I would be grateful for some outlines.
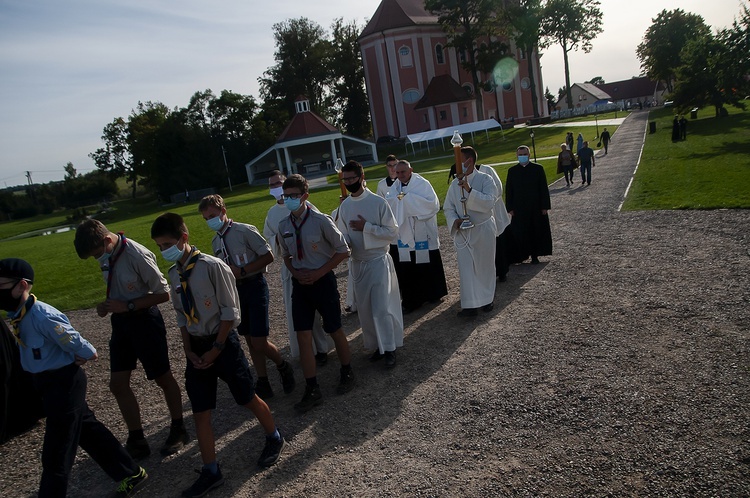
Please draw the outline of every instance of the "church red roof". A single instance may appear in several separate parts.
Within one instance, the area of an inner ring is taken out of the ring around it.
[[[440,75],[433,78],[428,85],[423,96],[418,102],[414,109],[420,109],[433,106],[464,101],[473,99],[467,89],[458,84],[450,75]]]
[[[427,12],[424,7],[424,0],[383,0],[379,6],[368,24],[360,35],[360,39],[372,34],[384,31],[390,29],[420,25],[434,25],[438,24],[438,17]]]

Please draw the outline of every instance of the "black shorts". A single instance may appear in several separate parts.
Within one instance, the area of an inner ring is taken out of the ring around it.
[[[315,311],[319,312],[323,320],[323,328],[328,334],[332,334],[342,327],[341,318],[340,296],[334,272],[332,270],[311,285],[302,285],[296,279],[292,278],[293,287],[292,294],[292,308],[293,322],[295,331],[301,331],[312,330],[315,319]]]
[[[148,309],[138,310],[134,312],[111,314],[112,334],[109,342],[110,350],[110,372],[132,371],[136,369],[138,359],[143,366],[147,379],[152,380],[168,372],[170,368],[165,324],[158,307],[153,306]]]
[[[218,356],[212,366],[206,369],[195,369],[190,360],[186,361],[185,380],[186,391],[191,403],[193,413],[198,413],[216,408],[216,401],[218,384],[217,379],[221,379],[226,383],[238,405],[245,405],[253,400],[255,393],[253,380],[249,365],[241,346],[238,334],[232,330],[225,342],[225,347]],[[211,349],[216,336],[207,337],[190,337],[192,351],[199,356]]]
[[[252,337],[268,337],[270,328],[268,311],[269,301],[269,293],[267,283],[264,276],[261,272],[260,274],[236,281],[239,298],[241,317],[241,322],[237,329],[238,333],[242,336],[248,335]]]

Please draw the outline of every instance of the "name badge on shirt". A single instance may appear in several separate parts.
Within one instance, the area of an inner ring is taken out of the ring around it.
[[[41,350],[38,348],[33,348],[32,351],[33,356],[34,360],[40,360],[42,359],[41,354]]]
[[[288,238],[293,237],[293,234],[289,232],[286,232],[282,234],[283,239],[284,238]]]
[[[244,254],[239,254],[235,255],[236,265],[236,266],[241,267],[246,266],[249,262],[249,260],[246,253],[242,253]]]

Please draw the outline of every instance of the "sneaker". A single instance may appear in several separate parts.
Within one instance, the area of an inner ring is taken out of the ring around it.
[[[391,368],[395,367],[396,363],[396,360],[395,351],[386,351],[384,354],[386,368]]]
[[[258,378],[255,387],[255,392],[258,396],[264,400],[272,398],[274,395],[273,391],[267,378]]]
[[[339,384],[336,390],[338,394],[344,394],[352,390],[355,386],[355,379],[352,368],[350,368],[345,372],[342,366],[340,371],[340,375],[341,375]]]
[[[277,368],[281,376],[282,384],[284,392],[288,394],[294,391],[296,383],[294,376],[294,371],[292,366],[288,361],[284,361],[281,366]]]
[[[278,461],[282,452],[286,445],[285,439],[282,436],[280,440],[276,440],[272,438],[266,438],[266,444],[257,463],[261,467],[270,467]]]
[[[160,453],[165,456],[174,454],[180,451],[190,440],[189,436],[184,425],[183,426],[177,427],[171,426],[169,436],[160,450]]]
[[[146,439],[133,440],[129,439],[126,441],[125,448],[132,459],[136,460],[140,460],[145,458],[149,456],[151,452],[149,445]]]
[[[323,402],[322,401],[322,396],[319,385],[311,386],[307,384],[302,400],[294,405],[295,410],[299,413],[304,413]]]
[[[148,475],[143,467],[139,467],[138,473],[132,476],[127,477],[120,482],[115,493],[115,497],[120,498],[133,496],[142,485],[148,477]]]
[[[328,354],[323,352],[320,352],[315,355],[316,365],[320,367],[321,367],[327,364],[328,358]]]
[[[191,487],[181,493],[183,497],[192,498],[198,498],[206,495],[209,491],[218,487],[225,483],[219,466],[217,473],[213,474],[206,468],[201,469],[199,478],[195,481]]]

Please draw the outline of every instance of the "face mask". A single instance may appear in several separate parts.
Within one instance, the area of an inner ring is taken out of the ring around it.
[[[223,227],[224,223],[224,221],[221,216],[217,216],[206,220],[206,222],[210,229],[215,230],[213,231],[218,231]]]
[[[4,289],[0,290],[0,308],[8,312],[15,312],[19,308],[21,299],[20,296],[17,298],[12,297],[12,292],[16,285],[9,289]]]
[[[518,155],[518,159],[519,163],[524,164],[528,163],[529,161],[529,156],[527,155]]]
[[[284,200],[285,207],[286,206],[289,211],[294,212],[298,210],[300,208],[301,204],[301,200],[300,198],[296,199],[290,198],[288,198]]]
[[[276,187],[269,189],[269,193],[277,200],[281,199],[281,198],[283,194],[283,187]]]
[[[106,264],[111,256],[111,253],[107,252],[105,251],[102,255],[95,259],[102,265]]]
[[[362,183],[363,182],[359,181],[352,184],[345,184],[346,189],[351,193],[354,193],[360,190]]]
[[[181,259],[184,254],[185,249],[180,249],[177,244],[176,244],[161,252],[164,259],[170,262],[175,262]]]
[[[463,162],[462,164],[462,168],[463,174],[466,174],[468,169],[469,169],[467,162]]]

